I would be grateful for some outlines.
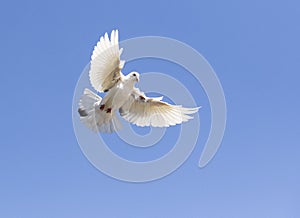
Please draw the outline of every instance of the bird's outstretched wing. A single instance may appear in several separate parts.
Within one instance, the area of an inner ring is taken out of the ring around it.
[[[179,124],[193,118],[190,114],[196,113],[199,109],[199,107],[195,108],[185,108],[180,105],[172,105],[162,101],[162,97],[156,98],[150,98],[146,97],[144,93],[139,90],[140,89],[135,88],[130,97],[128,102],[120,108],[119,112],[124,119],[138,126],[168,127],[174,125]]]
[[[125,61],[120,60],[120,56],[122,52],[122,49],[119,49],[118,38],[118,30],[114,30],[111,33],[110,40],[107,33],[99,39],[100,40],[94,48],[93,53],[91,57],[91,61],[89,75],[91,84],[97,91],[102,92],[107,91],[115,85],[122,77],[121,69],[123,68]]]

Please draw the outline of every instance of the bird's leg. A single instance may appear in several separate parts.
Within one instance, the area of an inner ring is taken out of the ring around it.
[[[101,104],[103,105],[100,105],[100,110],[104,110],[105,106],[105,104]]]

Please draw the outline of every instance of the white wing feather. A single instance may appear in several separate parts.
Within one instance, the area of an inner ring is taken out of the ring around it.
[[[108,90],[114,86],[122,77],[121,69],[123,68],[125,61],[120,61],[120,56],[122,52],[122,49],[119,49],[118,38],[118,30],[114,30],[111,33],[110,40],[107,33],[99,39],[100,40],[94,48],[93,53],[91,57],[90,72],[89,70],[90,81],[92,85],[97,91],[102,92]]]
[[[144,95],[145,94],[141,92],[135,88],[129,100],[126,104],[121,107],[120,112],[121,116],[126,120],[138,126],[142,126],[165,127],[171,126],[185,122],[194,117],[188,115],[190,115],[197,112],[200,107],[194,108],[185,108],[180,105],[172,105],[162,101],[162,97],[158,98],[149,98]]]

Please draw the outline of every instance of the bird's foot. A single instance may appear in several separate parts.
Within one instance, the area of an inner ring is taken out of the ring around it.
[[[141,101],[145,101],[145,97],[144,97],[140,95],[139,98]]]
[[[101,104],[103,105],[100,105],[100,110],[104,110],[105,106],[105,104]]]
[[[107,108],[106,113],[111,113],[112,108],[111,110],[111,108]]]

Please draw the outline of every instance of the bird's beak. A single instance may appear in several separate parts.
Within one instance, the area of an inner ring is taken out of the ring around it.
[[[136,82],[139,82],[139,76],[136,77]]]

